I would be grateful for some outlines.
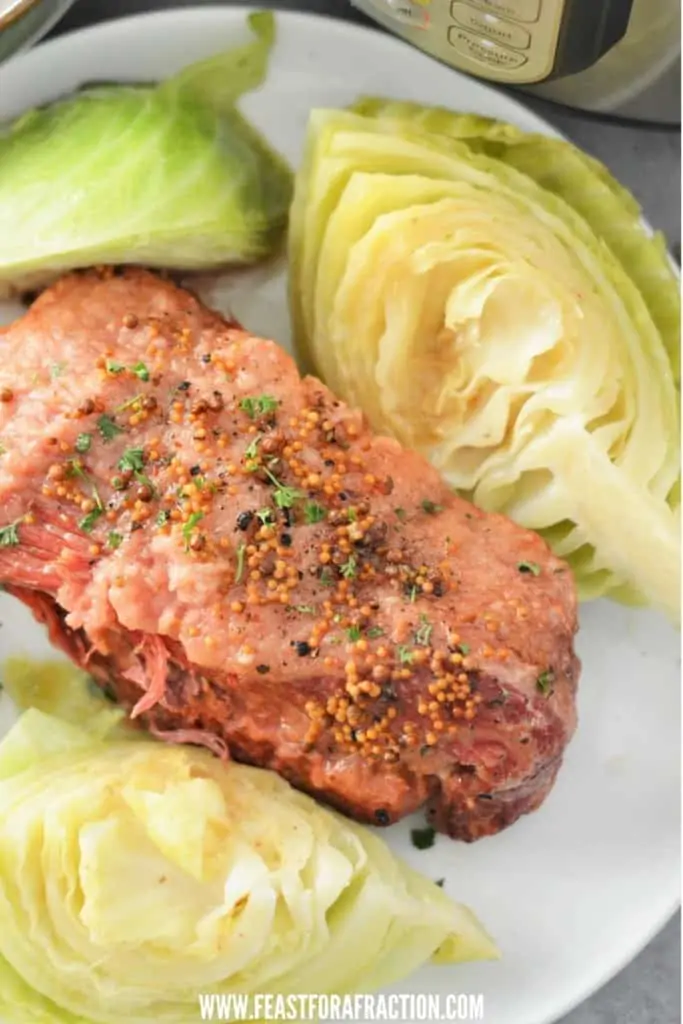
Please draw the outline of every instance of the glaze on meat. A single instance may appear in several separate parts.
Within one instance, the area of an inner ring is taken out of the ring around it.
[[[216,753],[270,768],[360,821],[385,825],[425,806],[436,828],[467,841],[496,832],[540,805],[550,789],[575,726],[575,696],[579,665],[573,649],[577,600],[570,572],[539,537],[454,496],[423,458],[369,432],[361,414],[346,407],[315,379],[300,379],[292,359],[273,342],[254,337],[202,306],[195,296],[150,273],[135,269],[72,274],[41,295],[23,317],[0,334],[0,580],[49,627],[52,639],[161,739],[206,745]]]

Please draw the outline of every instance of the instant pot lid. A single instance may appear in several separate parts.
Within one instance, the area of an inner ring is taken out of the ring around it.
[[[75,0],[0,0],[0,62],[4,61],[37,41],[53,26],[72,4]]]
[[[626,37],[592,67],[581,73],[534,86],[524,90],[538,97],[593,112],[607,114],[665,125],[681,125],[681,8],[678,0],[635,0],[629,29]]]

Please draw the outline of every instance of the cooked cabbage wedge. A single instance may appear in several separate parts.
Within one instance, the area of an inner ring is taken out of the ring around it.
[[[138,737],[146,735],[137,729],[133,729],[125,711],[106,697],[102,689],[84,672],[64,660],[54,659],[38,660],[14,655],[4,661],[1,672],[2,686],[19,712],[33,708],[80,727],[96,739]]]
[[[679,473],[679,365],[680,299],[677,280],[662,241],[643,226],[636,203],[600,165],[561,140],[529,135],[510,125],[478,117],[369,98],[350,111],[314,111],[311,117],[304,162],[296,180],[290,227],[290,298],[299,358],[344,399],[363,408],[373,427],[422,452],[457,490],[485,509],[499,511],[543,535],[573,567],[583,600],[606,595],[635,603],[649,602],[678,620],[680,609]]]
[[[430,959],[441,964],[497,957],[497,949],[470,912],[396,858],[376,835],[319,806],[271,773],[217,760],[205,751],[143,740],[107,741],[74,724],[34,708],[26,711],[0,745],[0,1019],[6,1024],[188,1024],[198,1018],[198,993],[362,992],[400,979]]]
[[[273,12],[259,12],[249,17],[253,39],[187,68],[159,85],[105,85],[88,87],[74,95],[26,113],[0,133],[0,286],[4,291],[41,284],[63,271],[99,263],[129,263],[192,270],[252,262],[269,254],[278,245],[286,225],[292,187],[292,171],[236,109],[235,100],[264,81],[275,36]]]

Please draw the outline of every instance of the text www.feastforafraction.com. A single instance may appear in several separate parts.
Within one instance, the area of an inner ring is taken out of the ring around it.
[[[203,993],[198,996],[199,1020],[216,1022],[239,1021],[288,1021],[292,1022],[317,1021],[328,1023],[346,1021],[354,1023],[380,1021],[403,1022],[474,1022],[485,1021],[484,998],[482,994],[457,993],[441,995],[423,993],[411,994],[361,994],[353,995],[297,994],[281,995],[266,993],[250,995]]]

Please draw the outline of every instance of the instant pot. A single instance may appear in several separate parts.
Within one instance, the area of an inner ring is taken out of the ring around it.
[[[349,0],[356,8],[411,44],[454,68],[498,84],[519,88],[581,110],[613,114],[660,124],[680,124],[681,0]]]
[[[0,62],[23,49],[43,36],[72,5],[73,0],[0,0]]]
[[[503,87],[513,87],[582,111],[662,125],[680,126],[681,94],[681,0],[334,0],[341,13],[352,8],[442,62]],[[0,0],[0,61],[39,40],[75,0]],[[304,0],[264,0],[264,6],[328,11],[330,5]],[[169,0],[169,6],[190,5],[198,0]],[[81,0],[77,7],[102,8],[92,0]]]

